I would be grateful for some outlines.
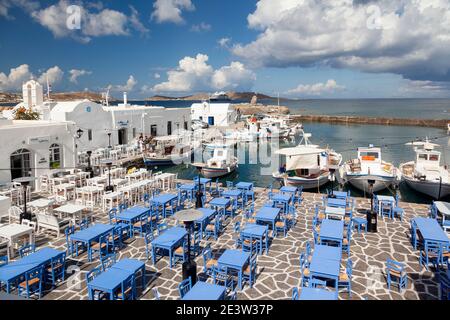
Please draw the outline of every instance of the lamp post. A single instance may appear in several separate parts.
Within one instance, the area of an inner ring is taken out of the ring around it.
[[[194,221],[202,218],[203,216],[202,212],[194,209],[189,209],[187,210],[183,210],[175,213],[174,217],[175,219],[184,223],[187,233],[187,260],[182,265],[182,272],[183,280],[188,279],[190,276],[193,285],[197,282],[197,266],[195,261],[191,260],[191,253],[190,249],[191,239],[191,232]]]
[[[32,217],[32,214],[27,211],[27,188],[30,183],[31,182],[36,180],[36,178],[34,177],[21,177],[13,180],[13,181],[21,184],[23,190],[24,208],[23,212],[20,216],[20,222],[21,224],[23,219],[26,219],[31,221]]]
[[[375,184],[375,180],[373,179],[369,179],[368,181],[369,187],[369,191],[371,194],[371,206],[369,210],[367,212],[367,217],[368,231],[374,233],[378,232],[377,231],[377,212],[374,212],[373,207],[374,209],[374,202],[373,185]]]
[[[108,148],[111,149],[112,149],[111,140],[111,134],[112,136],[111,132],[109,132],[107,133],[108,137],[108,142],[109,140]]]
[[[198,179],[198,189],[196,195],[196,208],[202,208],[203,206],[202,200],[203,194],[201,188],[201,179],[199,174]]]
[[[111,172],[112,160],[108,159],[104,159],[106,160],[102,160],[101,163],[107,166],[108,170],[108,186],[105,187],[105,191],[107,192],[111,191],[112,192],[114,191],[114,187],[111,184]]]

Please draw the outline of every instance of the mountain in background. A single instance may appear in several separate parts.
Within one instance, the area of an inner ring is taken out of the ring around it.
[[[88,99],[95,102],[101,102],[102,98],[101,93],[90,92],[86,92],[52,92],[50,96],[52,100],[63,101],[68,101]],[[0,93],[0,104],[3,103],[11,104],[18,103],[22,101],[22,93]],[[110,102],[117,102],[118,100],[112,97],[108,97]]]
[[[197,93],[199,94],[188,95],[190,96],[172,97],[168,96],[158,95],[152,96],[144,100],[151,101],[167,101],[178,100],[191,101],[208,100],[211,94],[205,93]],[[254,92],[227,92],[228,97],[233,101],[246,101],[250,102],[255,94]],[[263,94],[257,94],[258,100],[277,100],[277,97],[273,97]],[[289,100],[284,98],[280,98],[280,100]]]

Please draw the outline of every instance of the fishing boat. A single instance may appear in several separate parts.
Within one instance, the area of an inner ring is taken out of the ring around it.
[[[396,183],[399,171],[393,164],[383,161],[381,157],[381,149],[372,145],[368,147],[361,147],[357,149],[357,158],[349,160],[339,168],[338,180],[342,183],[348,183],[358,189],[367,193],[380,191],[389,187]],[[371,190],[369,181],[374,182]]]
[[[447,166],[441,165],[441,152],[433,150],[440,145],[429,142],[427,138],[425,141],[420,141],[408,143],[407,144],[415,147],[416,157],[415,161],[411,161],[406,163],[401,164],[399,168],[402,175],[402,179],[408,186],[417,191],[438,200],[449,195],[450,195],[450,174]]]
[[[285,172],[278,171],[273,173],[273,178],[286,186],[290,186],[303,187],[303,189],[317,189],[328,182],[331,176],[331,172],[340,166],[342,159],[342,155],[337,153],[333,150],[326,148],[321,148],[317,145],[308,143],[312,134],[303,132],[302,140],[297,147],[280,149],[276,153],[286,157],[286,165]]]
[[[229,148],[215,148],[213,152],[213,156],[204,163],[195,163],[193,164],[202,175],[207,178],[216,178],[225,176],[230,174],[235,171],[238,166],[238,159],[232,155],[232,150]]]
[[[190,162],[193,151],[192,144],[189,143],[189,136],[174,135],[170,136],[154,137],[154,142],[151,147],[152,151],[148,151],[143,154],[143,161],[146,166],[171,166]]]
[[[236,145],[236,141],[228,141],[214,140],[213,142],[209,143],[203,143],[205,150],[212,151],[216,149],[232,148],[233,147]]]

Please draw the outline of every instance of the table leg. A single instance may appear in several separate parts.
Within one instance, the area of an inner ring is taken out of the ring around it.
[[[154,264],[156,263],[156,259],[155,254],[156,256],[156,250],[154,246],[152,244],[152,263]]]
[[[172,270],[172,251],[173,250],[169,249],[169,256],[170,260],[169,261],[170,267]]]

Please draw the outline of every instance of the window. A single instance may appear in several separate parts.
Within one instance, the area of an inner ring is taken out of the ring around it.
[[[429,160],[432,161],[439,161],[439,156],[435,154],[431,154],[429,157]]]
[[[88,140],[91,141],[92,141],[92,129],[88,129]]]
[[[152,137],[156,137],[157,135],[157,125],[151,125],[150,130],[150,134]]]
[[[423,160],[427,160],[428,156],[427,158],[427,154],[419,154],[418,158],[419,156],[419,159]]]
[[[49,163],[50,169],[59,169],[62,167],[62,163],[61,162],[62,156],[61,147],[57,144],[52,144],[49,149]]]
[[[172,133],[172,123],[173,122],[169,121],[167,123],[167,135],[171,135]]]
[[[184,130],[188,130],[188,122],[186,121],[184,121]]]

